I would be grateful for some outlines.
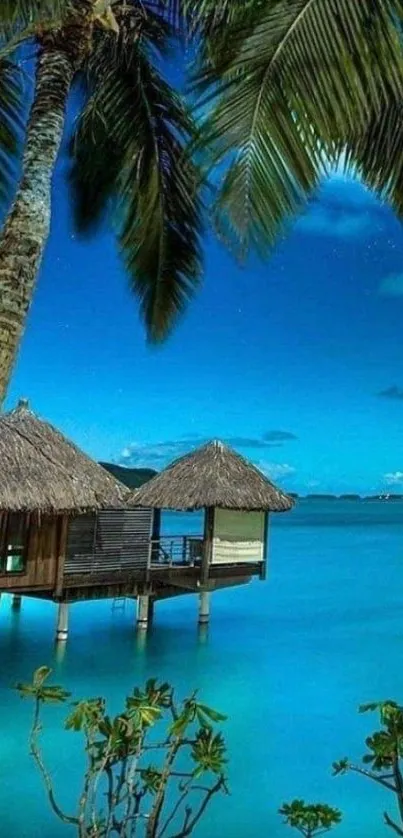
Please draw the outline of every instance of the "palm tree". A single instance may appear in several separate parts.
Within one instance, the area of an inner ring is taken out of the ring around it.
[[[0,198],[4,196],[12,181],[12,158],[18,156],[18,139],[25,130],[20,180],[0,238],[0,407],[4,398],[33,294],[50,227],[52,177],[65,129],[66,106],[73,87],[79,87],[81,106],[71,142],[71,182],[78,228],[82,232],[94,231],[106,215],[113,218],[118,241],[133,289],[140,301],[140,306],[149,339],[162,340],[199,282],[202,266],[200,241],[201,209],[196,186],[196,168],[185,149],[194,126],[186,104],[165,79],[160,68],[169,56],[173,37],[178,35],[177,16],[186,10],[167,0],[0,0]],[[35,64],[33,99],[28,119],[24,120],[20,80],[27,42]]]
[[[263,254],[268,252],[289,219],[300,211],[325,174],[335,166],[342,166],[351,173],[357,174],[401,214],[403,210],[403,52],[401,30],[403,15],[403,0],[246,0],[237,16],[234,1],[199,0],[198,12],[202,18],[212,14],[217,5],[220,18],[220,37],[213,39],[214,49],[204,49],[197,79],[197,86],[209,111],[198,142],[212,147],[210,166],[222,165],[226,170],[215,201],[215,222],[220,235],[241,255],[253,247]]]
[[[82,105],[71,142],[72,162],[71,181],[79,231],[95,231],[105,216],[114,219],[119,246],[151,340],[163,339],[199,281],[201,271],[199,175],[186,145],[194,130],[189,110],[161,74],[161,58],[166,59],[173,36],[185,29],[197,42],[198,68],[196,88],[209,111],[196,145],[209,149],[209,168],[228,161],[215,206],[216,226],[223,237],[243,253],[252,245],[264,254],[277,237],[286,220],[300,210],[328,168],[341,162],[389,199],[399,213],[403,207],[401,90],[403,79],[403,57],[400,29],[403,13],[403,0],[236,0],[0,0],[0,197],[10,185],[10,165],[24,121],[20,104],[18,59],[26,41],[33,45],[36,73],[33,102],[26,130],[20,182],[0,238],[0,406],[4,398],[49,232],[51,181],[64,130],[66,105],[73,85],[80,84]]]

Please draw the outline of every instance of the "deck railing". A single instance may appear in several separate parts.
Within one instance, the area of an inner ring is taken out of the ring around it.
[[[204,541],[202,537],[192,536],[169,536],[162,536],[152,541],[151,560],[151,567],[170,566],[196,566],[201,564],[204,547]]]

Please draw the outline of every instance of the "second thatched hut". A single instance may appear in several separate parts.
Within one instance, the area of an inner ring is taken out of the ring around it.
[[[201,559],[203,584],[208,580],[210,567],[220,565],[260,565],[262,577],[265,572],[267,557],[267,537],[269,512],[286,512],[294,506],[293,500],[273,483],[250,462],[220,441],[213,441],[176,461],[134,493],[133,500],[134,505],[162,510],[188,511],[205,510],[204,536]]]

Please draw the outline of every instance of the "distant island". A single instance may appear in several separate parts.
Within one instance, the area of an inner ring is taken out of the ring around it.
[[[399,494],[395,493],[391,494],[387,494],[383,494],[372,496],[367,496],[362,499],[365,501],[382,501],[386,502],[397,501],[403,501],[403,494]]]
[[[100,462],[99,464],[122,483],[132,490],[140,487],[145,483],[150,480],[157,474],[157,471],[149,468],[130,468],[106,462]]]
[[[329,494],[308,494],[306,497],[307,500],[322,501],[326,500],[327,501],[334,501],[338,499],[339,498],[335,495]]]
[[[355,493],[347,493],[339,495],[329,494],[323,494],[315,493],[304,496],[297,493],[288,493],[295,500],[299,500],[317,502],[333,502],[338,501],[361,502],[396,502],[403,501],[403,493],[384,493],[376,495],[362,496]]]

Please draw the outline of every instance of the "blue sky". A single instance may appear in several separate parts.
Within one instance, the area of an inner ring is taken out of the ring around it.
[[[108,232],[86,244],[74,238],[61,162],[54,186],[54,216],[52,233],[7,404],[11,408],[19,396],[28,396],[34,410],[61,428],[94,457],[135,465],[160,466],[205,439],[217,437],[227,440],[290,491],[348,491],[403,490],[403,229],[391,213],[360,186],[338,177],[325,185],[304,216],[295,223],[265,265],[253,258],[242,269],[214,238],[206,240],[206,266],[203,286],[170,340],[160,349],[149,349],[112,238]]]

